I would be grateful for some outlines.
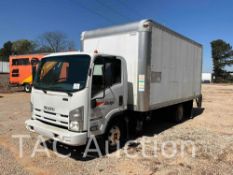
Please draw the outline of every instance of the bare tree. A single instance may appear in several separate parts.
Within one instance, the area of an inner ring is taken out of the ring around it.
[[[75,46],[73,41],[69,40],[67,36],[64,33],[60,32],[47,32],[43,34],[38,38],[37,44],[39,49],[37,50],[48,52],[55,52],[66,51],[75,50]]]

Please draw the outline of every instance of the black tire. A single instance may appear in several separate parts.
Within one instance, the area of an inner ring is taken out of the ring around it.
[[[193,104],[193,100],[186,102],[184,106],[185,114],[185,118],[187,118],[188,119],[194,117],[192,116]]]
[[[31,91],[31,85],[29,84],[25,84],[24,86],[24,90],[26,93],[30,93]]]
[[[102,152],[106,153],[106,151],[112,152],[116,150],[119,146],[120,148],[125,145],[126,139],[126,125],[123,119],[118,119],[116,120],[110,121],[109,125],[108,125],[104,135],[100,138],[100,142],[102,143],[99,143],[101,148]],[[106,147],[106,146],[109,148],[108,150]]]
[[[177,123],[181,123],[184,119],[184,113],[185,115],[184,111],[184,107],[183,104],[180,104],[175,106],[174,118],[174,122]]]
[[[201,94],[197,99],[196,97],[196,103],[198,108],[202,108],[202,98],[203,98]]]

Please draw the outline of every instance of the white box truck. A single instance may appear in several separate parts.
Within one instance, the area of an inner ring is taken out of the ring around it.
[[[174,118],[176,122],[181,122],[185,116],[190,116],[193,104],[193,100],[197,100],[199,107],[201,104],[201,80],[202,58],[202,46],[198,43],[171,30],[164,26],[150,20],[143,20],[138,22],[106,28],[91,31],[83,32],[81,36],[82,49],[81,52],[75,52],[57,53],[48,55],[43,58],[38,69],[31,95],[31,100],[32,118],[26,121],[26,126],[29,130],[40,134],[69,145],[82,145],[86,144],[89,137],[93,135],[102,138],[102,140],[107,140],[108,146],[113,147],[125,140],[126,132],[130,129],[140,128],[145,118],[149,116],[153,110],[168,107],[174,109]]]
[[[212,73],[202,73],[202,83],[212,83],[212,75],[213,77]]]

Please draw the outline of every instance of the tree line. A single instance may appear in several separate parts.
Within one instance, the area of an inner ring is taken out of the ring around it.
[[[41,35],[35,40],[22,39],[14,41],[8,41],[3,44],[2,48],[0,48],[0,56],[1,60],[9,61],[8,60],[10,55],[28,54],[37,53],[48,53],[64,51],[68,51],[75,50],[75,46],[74,41],[68,39],[67,35],[61,32],[46,32]]]
[[[233,68],[230,66],[233,66],[233,53],[232,46],[228,43],[223,40],[219,39],[211,42],[212,53],[213,69],[214,82],[218,83],[225,82],[233,82],[233,79],[232,72],[227,70],[226,69],[227,66]]]

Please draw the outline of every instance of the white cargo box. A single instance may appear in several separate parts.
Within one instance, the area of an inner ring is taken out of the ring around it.
[[[138,111],[147,111],[179,103],[193,99],[201,95],[201,80],[202,58],[202,45],[169,29],[166,27],[150,20],[143,20],[138,22],[107,28],[100,29],[91,31],[83,32],[81,37],[82,47],[81,51],[88,52],[93,52],[96,50],[100,53],[122,56],[127,61],[128,81],[128,104],[131,109]]]
[[[211,83],[212,81],[212,74],[210,73],[202,73],[202,83]]]

